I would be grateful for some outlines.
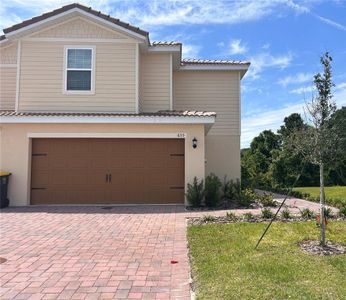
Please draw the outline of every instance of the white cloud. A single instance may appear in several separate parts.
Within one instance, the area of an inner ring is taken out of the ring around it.
[[[304,6],[297,4],[290,0],[286,0],[288,1],[286,3],[288,7],[292,8],[295,12],[300,13],[306,13],[310,12],[310,9]]]
[[[229,52],[230,55],[243,54],[247,52],[248,50],[248,48],[244,45],[241,44],[241,39],[234,39],[236,40],[231,40],[229,46],[230,47]]]
[[[315,14],[316,17],[323,22],[336,28],[341,30],[346,31],[346,26],[343,25],[327,18],[325,18],[321,16]]]
[[[346,89],[346,82],[341,82],[343,83],[336,84],[335,89],[335,91]]]
[[[155,0],[148,1],[142,0],[122,1],[124,0],[101,0],[97,1],[87,0],[83,0],[82,4],[94,7],[93,8],[113,15],[138,26],[149,27],[160,25],[195,24],[236,24],[258,20],[273,13],[279,6],[284,4],[286,0],[263,0],[259,1],[255,0],[240,1],[234,0],[221,0],[217,1],[211,0],[173,0],[169,1]],[[1,26],[8,26],[14,24],[19,17],[19,14],[15,14],[14,19],[10,18],[4,22],[2,17],[10,16],[10,12],[15,8],[19,9],[23,8],[27,11],[32,12],[32,16],[60,7],[71,2],[63,0],[3,0],[1,4],[6,13],[1,16]]]
[[[283,86],[285,87],[290,84],[299,84],[304,83],[310,81],[312,82],[313,80],[313,74],[309,73],[297,73],[299,74],[291,75],[287,76],[278,80],[278,83]]]
[[[151,29],[158,25],[205,24],[237,24],[259,20],[270,15],[277,16],[279,12],[286,8],[290,9],[300,14],[303,13],[310,14],[327,24],[342,30],[346,30],[346,27],[334,21],[318,15],[306,6],[312,6],[313,1],[303,1],[305,6],[295,3],[291,0],[248,0],[244,1],[232,0],[173,0],[169,1],[157,0],[146,1],[144,0],[133,0],[129,1],[119,0],[83,0],[82,4],[89,6],[97,10],[110,14],[123,20],[148,29]],[[25,11],[27,14],[24,18],[29,18],[45,12],[71,3],[71,1],[66,0],[2,0],[0,7],[0,26],[4,28],[12,25],[22,20],[22,16],[19,12]]]
[[[185,58],[198,58],[201,47],[196,45],[188,44],[183,44],[182,49],[182,57]]]
[[[274,1],[270,0],[254,1],[256,0],[242,1],[236,1],[222,0],[218,1],[210,0],[202,0],[198,1],[192,0],[174,1],[152,1],[145,5],[143,10],[143,5],[136,5],[135,10],[129,13],[127,9],[115,10],[120,13],[118,15],[131,20],[143,26],[169,25],[184,24],[224,24],[222,23],[235,24],[257,20],[272,13],[274,8],[283,0],[278,0]],[[131,3],[138,3],[138,0]]]
[[[339,23],[330,19],[323,17],[315,13],[309,8],[305,6],[297,4],[290,0],[287,0],[286,5],[296,11],[298,14],[305,13],[310,14],[321,21],[326,24],[334,27],[340,30],[346,31],[346,26]]]
[[[260,73],[265,69],[270,68],[286,69],[291,63],[293,58],[291,53],[280,55],[274,56],[269,53],[264,52],[248,58],[251,63],[249,70],[245,76],[248,78],[257,79],[260,77]]]
[[[305,100],[301,100],[300,102],[293,104],[288,104],[284,107],[260,112],[259,110],[255,111],[251,114],[244,113],[245,118],[242,118],[242,131],[241,140],[242,148],[248,147],[254,137],[258,136],[258,134],[264,130],[270,130],[274,131],[278,130],[283,123],[284,118],[288,116],[293,113],[300,113],[304,117]],[[337,86],[340,86],[334,94],[334,99],[336,103],[339,108],[346,105],[346,83],[343,83]]]
[[[307,87],[302,87],[294,89],[289,92],[292,94],[306,94],[308,93],[313,94],[313,93],[315,89],[315,87],[313,86],[305,86]]]

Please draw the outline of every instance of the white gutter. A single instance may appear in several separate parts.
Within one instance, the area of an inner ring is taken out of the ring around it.
[[[249,66],[250,65],[221,65],[213,64],[215,65],[207,64],[193,64],[189,65],[184,65],[180,66],[179,70],[183,70],[181,71],[188,70],[244,70],[244,71],[248,70]]]

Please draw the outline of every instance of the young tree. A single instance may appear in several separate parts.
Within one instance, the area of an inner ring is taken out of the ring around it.
[[[331,67],[332,57],[327,52],[321,56],[320,61],[323,67],[323,73],[317,73],[314,77],[314,83],[316,87],[317,93],[306,106],[307,123],[310,125],[297,131],[295,135],[291,135],[291,144],[296,151],[301,154],[307,161],[319,166],[320,188],[320,219],[321,231],[320,242],[322,246],[325,246],[325,203],[324,180],[324,173],[326,166],[331,164],[337,157],[339,139],[337,130],[335,130],[336,126],[330,126],[329,120],[336,110],[336,105],[332,98],[333,98],[332,88],[333,86]]]

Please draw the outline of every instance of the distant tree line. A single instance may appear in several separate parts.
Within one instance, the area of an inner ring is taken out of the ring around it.
[[[309,126],[298,113],[294,113],[284,119],[284,125],[275,133],[270,130],[265,130],[251,141],[250,148],[242,149],[241,154],[242,185],[263,188],[269,187],[273,188],[282,187],[290,187],[295,180],[298,174],[301,174],[296,186],[319,186],[319,166],[306,162],[300,154],[296,154],[287,146],[287,142],[294,133]],[[346,108],[345,106],[340,109],[336,110],[329,121],[331,126],[336,130],[343,141],[342,149],[345,149],[338,155],[342,156],[336,160],[334,164],[327,167],[325,174],[325,181],[326,185],[346,185]]]

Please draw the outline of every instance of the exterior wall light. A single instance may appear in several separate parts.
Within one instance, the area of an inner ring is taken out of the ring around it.
[[[197,140],[195,136],[192,141],[192,145],[194,149],[197,148]]]

